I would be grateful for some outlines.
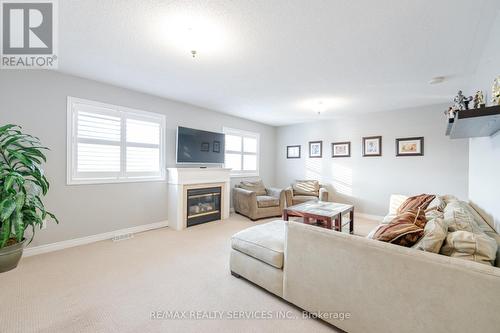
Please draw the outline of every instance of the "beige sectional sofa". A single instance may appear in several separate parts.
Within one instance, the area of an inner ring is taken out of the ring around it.
[[[322,319],[348,332],[500,332],[500,268],[486,264],[400,246],[291,221],[287,222],[279,220],[241,231],[233,236],[230,265],[233,275],[241,276],[311,313],[322,315]],[[336,314],[348,313],[350,318]],[[494,232],[490,226],[488,232]]]

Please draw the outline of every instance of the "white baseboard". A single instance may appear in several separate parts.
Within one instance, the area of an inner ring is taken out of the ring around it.
[[[383,220],[384,216],[373,215],[369,214],[355,212],[355,217],[358,217],[372,220],[381,221]]]
[[[168,226],[168,221],[163,221],[161,222],[154,223],[128,228],[122,229],[85,237],[67,240],[49,244],[32,247],[25,248],[23,252],[23,257],[27,257],[40,254],[51,252],[73,247],[91,243],[104,240],[111,239],[116,236],[129,233],[133,234],[155,229],[163,228]]]

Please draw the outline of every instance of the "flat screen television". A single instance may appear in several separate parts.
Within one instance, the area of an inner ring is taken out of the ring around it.
[[[183,127],[178,126],[177,131],[176,156],[176,164],[224,164],[225,139],[225,134],[206,131]]]

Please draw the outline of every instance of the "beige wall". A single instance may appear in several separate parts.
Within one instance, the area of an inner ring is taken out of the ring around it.
[[[85,79],[49,71],[0,71],[0,124],[13,123],[21,125],[28,133],[41,137],[42,143],[51,148],[46,166],[46,173],[52,187],[46,199],[46,207],[55,213],[62,222],[59,226],[49,224],[48,228],[40,232],[32,245],[39,245],[97,234],[135,226],[163,221],[167,220],[167,186],[165,182],[151,182],[95,185],[66,185],[66,103],[67,95],[77,97],[165,114],[167,122],[167,167],[175,167],[175,132],[178,125],[220,132],[224,126],[259,132],[261,136],[261,148],[260,175],[266,183],[272,185],[274,180],[275,128],[201,108]]]
[[[396,111],[364,114],[355,116],[296,125],[280,127],[277,132],[277,184],[284,187],[295,179],[318,179],[328,185],[335,201],[354,204],[358,212],[381,216],[387,213],[390,195],[394,193],[411,195],[425,193],[453,194],[463,199],[467,199],[468,181],[468,140],[451,140],[445,136],[445,119],[443,112],[447,105],[438,105]],[[425,137],[425,155],[421,157],[395,157],[395,139],[403,137],[421,137]],[[383,157],[362,157],[362,136],[383,136]],[[331,142],[351,141],[351,158],[331,158]],[[323,159],[308,158],[308,141],[323,140]],[[302,145],[302,159],[286,159],[286,145]]]

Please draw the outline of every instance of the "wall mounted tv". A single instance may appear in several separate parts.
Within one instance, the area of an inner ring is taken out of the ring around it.
[[[176,164],[224,164],[225,139],[225,134],[206,131],[183,127],[178,126],[177,131],[176,156]]]

